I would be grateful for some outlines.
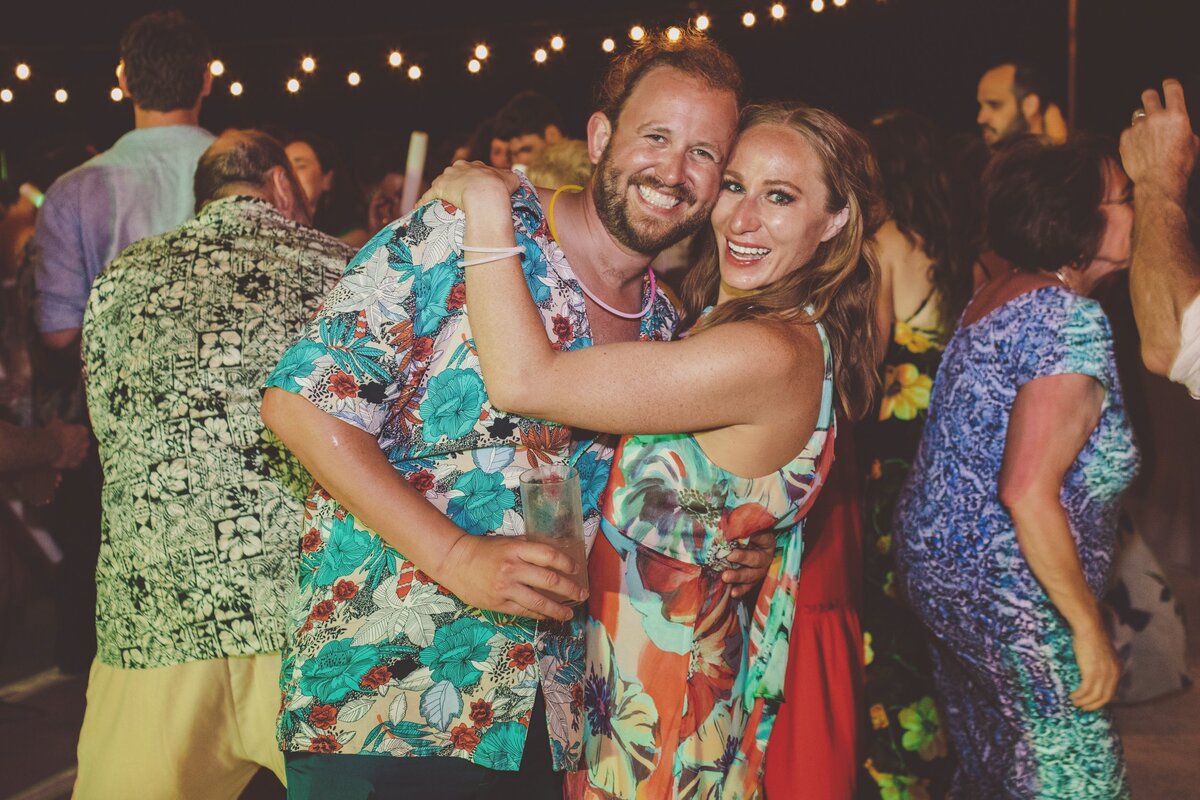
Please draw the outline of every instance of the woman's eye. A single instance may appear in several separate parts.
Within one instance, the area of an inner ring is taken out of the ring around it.
[[[779,205],[786,205],[792,202],[794,199],[791,195],[780,191],[773,191],[768,194],[768,199]]]
[[[743,187],[735,181],[728,179],[724,179],[721,183],[721,187],[722,191],[727,191],[736,193],[740,193],[743,191]]]

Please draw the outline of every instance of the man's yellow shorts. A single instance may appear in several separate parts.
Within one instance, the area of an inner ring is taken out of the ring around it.
[[[87,706],[78,745],[78,773],[74,796],[82,800],[193,798],[237,798],[261,765],[271,770],[284,783],[285,763],[276,743],[275,726],[280,703],[278,654],[201,661],[148,669],[121,669],[93,661],[87,691]]]

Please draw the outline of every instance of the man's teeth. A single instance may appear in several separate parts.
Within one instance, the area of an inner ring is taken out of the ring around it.
[[[746,247],[737,245],[732,242],[728,242],[729,249],[736,255],[750,257],[761,257],[766,255],[770,252],[769,248]]]
[[[674,207],[680,203],[680,199],[657,191],[644,185],[639,185],[638,188],[639,193],[644,200],[654,206],[665,209],[669,209]]]

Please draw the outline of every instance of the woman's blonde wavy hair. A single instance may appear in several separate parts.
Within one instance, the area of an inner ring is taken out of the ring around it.
[[[840,407],[847,417],[858,420],[870,410],[878,392],[876,305],[879,291],[879,268],[871,248],[863,246],[884,219],[878,169],[865,139],[830,112],[793,102],[749,106],[743,111],[739,132],[764,124],[783,125],[799,133],[818,156],[828,197],[826,209],[831,214],[848,208],[848,221],[837,235],[819,245],[810,262],[752,295],[730,299],[701,320],[702,310],[716,302],[720,281],[717,250],[711,226],[696,239],[694,264],[681,290],[687,320],[700,330],[739,320],[806,317],[810,322],[820,321],[826,328],[833,356],[834,380]],[[803,310],[812,305],[811,317]]]

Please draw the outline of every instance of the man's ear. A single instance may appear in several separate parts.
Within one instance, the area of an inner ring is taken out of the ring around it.
[[[555,144],[563,140],[564,137],[561,131],[557,125],[551,124],[544,128],[543,137],[547,145]]]
[[[603,112],[594,112],[589,119],[587,126],[587,140],[589,156],[593,164],[597,163],[609,143],[612,133],[612,127],[609,118]]]
[[[1021,112],[1026,121],[1032,127],[1034,122],[1042,112],[1042,103],[1039,95],[1031,93],[1025,96],[1021,102]]]
[[[267,174],[266,187],[270,195],[269,200],[284,216],[299,223],[308,224],[311,219],[305,197],[297,192],[292,177],[284,167],[278,165],[271,168]]]
[[[211,91],[213,76],[210,70],[206,68],[202,88],[199,97],[202,98],[209,96]]]
[[[118,64],[117,73],[118,85],[125,97],[131,97],[130,93],[124,67],[124,63],[123,61]]]

